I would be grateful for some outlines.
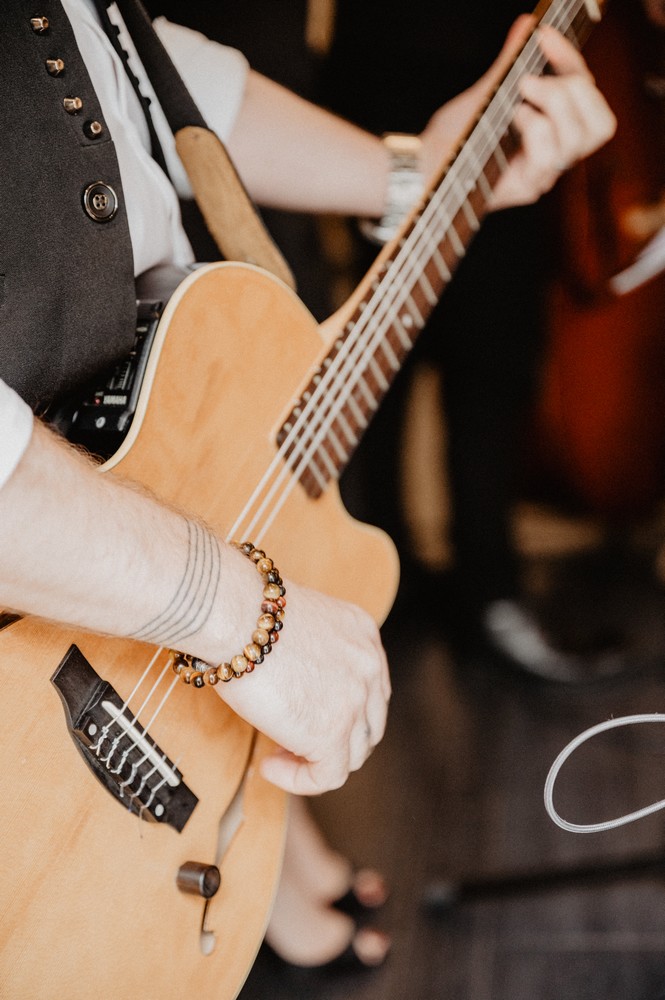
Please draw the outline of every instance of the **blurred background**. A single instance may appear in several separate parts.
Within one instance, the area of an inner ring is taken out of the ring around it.
[[[612,716],[665,711],[665,10],[660,0],[613,0],[584,53],[620,124],[611,144],[571,170],[539,205],[494,214],[486,220],[341,480],[344,502],[355,516],[385,528],[397,543],[402,563],[401,591],[383,631],[395,688],[387,736],[368,763],[340,790],[312,803],[327,837],[358,864],[373,864],[386,873],[393,891],[380,920],[395,940],[389,962],[374,972],[338,978],[290,972],[260,953],[241,999],[314,997],[362,1000],[654,1000],[665,997],[665,824],[659,815],[608,833],[580,836],[558,830],[543,811],[542,790],[551,761],[582,730]],[[375,132],[419,132],[437,106],[476,80],[496,54],[514,17],[529,9],[519,0],[479,0],[461,5],[443,0],[246,0],[237,6],[153,1],[148,8],[244,51],[255,69]],[[595,823],[665,797],[664,732],[656,724],[617,730],[580,751],[561,777],[557,803],[567,819]],[[320,321],[344,303],[378,253],[351,219],[293,217],[270,211],[263,216],[294,270],[302,299]],[[213,259],[206,233],[193,233],[200,259]]]

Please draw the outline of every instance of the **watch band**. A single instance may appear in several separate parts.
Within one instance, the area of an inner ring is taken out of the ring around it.
[[[424,184],[420,160],[422,143],[419,136],[399,133],[388,133],[381,137],[390,157],[390,165],[384,209],[381,220],[369,219],[360,220],[359,227],[364,236],[373,242],[382,245],[389,241],[396,233],[403,219],[422,193]]]

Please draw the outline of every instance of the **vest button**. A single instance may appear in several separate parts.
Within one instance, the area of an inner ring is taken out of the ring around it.
[[[38,34],[43,34],[49,31],[50,24],[49,19],[44,16],[37,16],[30,19],[30,23],[33,31]]]
[[[80,97],[65,97],[63,100],[63,105],[66,112],[72,115],[77,114],[82,109],[83,103]]]
[[[64,72],[65,64],[63,60],[59,58],[54,58],[52,59],[47,59],[45,64],[48,73],[53,76],[58,76]]]
[[[88,186],[83,193],[83,206],[88,216],[96,222],[104,223],[109,221],[116,215],[119,205],[118,197],[113,189],[106,183],[99,181]]]
[[[104,129],[102,123],[96,120],[92,120],[85,123],[83,127],[83,130],[87,137],[91,139],[96,139],[102,136]]]

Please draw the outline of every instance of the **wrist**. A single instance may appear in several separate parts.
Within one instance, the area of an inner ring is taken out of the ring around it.
[[[380,219],[363,219],[359,221],[359,227],[364,236],[372,242],[380,245],[384,244],[394,237],[404,219],[419,199],[423,191],[424,183],[422,164],[422,143],[419,136],[399,133],[386,133],[382,139],[388,160],[387,175],[383,211]]]
[[[286,598],[286,589],[278,569],[266,552],[251,543],[246,542],[233,545],[253,565],[258,574],[260,589],[259,601],[254,604],[256,619],[250,637],[245,633],[243,646],[238,640],[232,653],[228,647],[223,654],[219,654],[220,645],[213,656],[180,651],[183,647],[171,648],[173,671],[186,683],[196,687],[215,686],[221,681],[226,682],[252,672],[272,651],[279,638],[285,620]],[[246,589],[244,582],[241,588],[244,595]],[[246,603],[243,595],[241,605]]]

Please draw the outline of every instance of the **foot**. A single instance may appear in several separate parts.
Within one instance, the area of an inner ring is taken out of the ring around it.
[[[383,875],[375,869],[363,868],[351,872],[346,890],[331,903],[336,909],[351,916],[359,916],[362,912],[377,910],[385,904],[389,895],[388,885]]]
[[[288,901],[277,899],[266,935],[266,942],[279,959],[288,964],[301,968],[320,968],[336,966],[373,968],[383,963],[390,949],[391,941],[388,935],[373,928],[366,927],[358,928],[352,919],[333,909],[314,905],[306,906],[299,899],[297,914],[290,906]]]

